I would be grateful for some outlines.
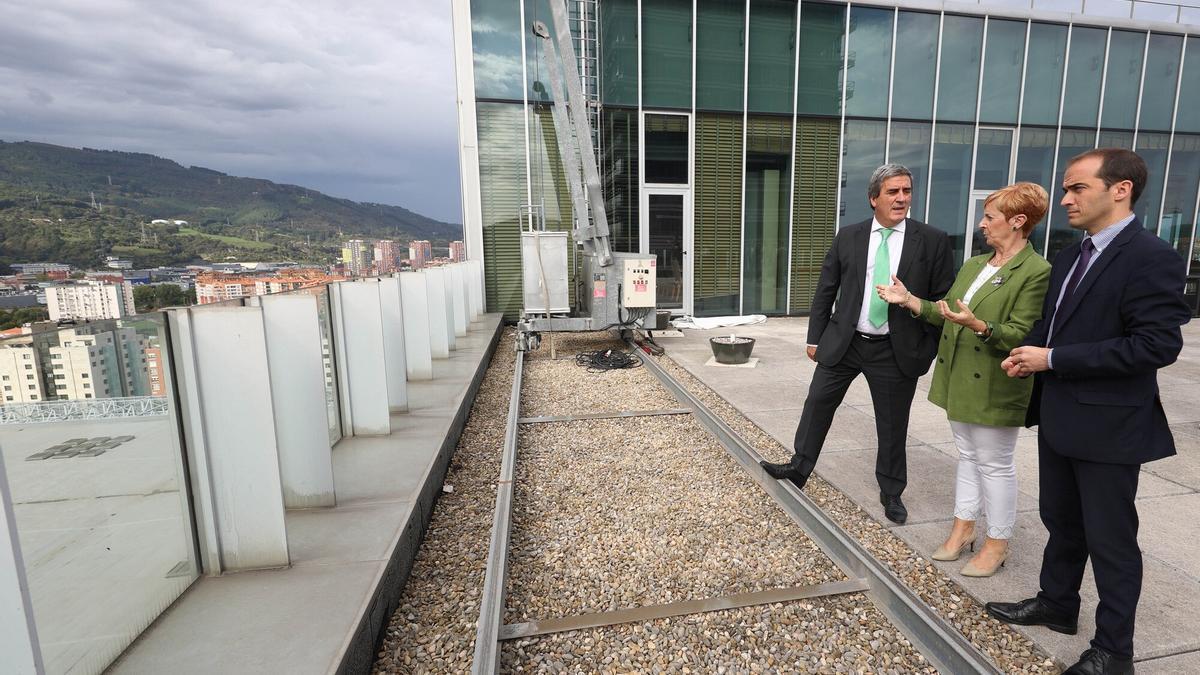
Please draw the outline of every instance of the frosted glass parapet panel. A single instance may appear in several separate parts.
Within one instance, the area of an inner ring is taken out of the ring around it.
[[[1131,14],[1131,2],[1124,0],[1084,0],[1083,14],[1090,16],[1117,18],[1130,18]]]
[[[1082,10],[1082,0],[1033,0],[1033,8],[1037,10],[1042,10],[1071,13],[1080,13]]]
[[[428,292],[425,275],[421,272],[404,272],[399,274],[401,285],[402,303],[405,334],[406,365],[409,381],[432,380],[431,342],[429,328]]]
[[[1178,21],[1180,11],[1180,7],[1172,5],[1144,2],[1133,2],[1133,17],[1135,20],[1174,23]]]
[[[448,331],[450,318],[446,301],[446,293],[445,276],[440,268],[428,268],[421,273],[425,276],[427,295],[429,319],[428,328],[430,339],[431,351],[433,358],[449,358],[450,340],[453,336],[452,330]]]
[[[403,412],[408,411],[406,354],[400,283],[398,278],[380,278],[379,285],[384,337],[384,363],[387,375],[389,405],[392,412]]]
[[[36,626],[46,673],[100,673],[198,577],[182,462],[179,424],[173,402],[169,350],[161,313],[31,334],[0,342],[0,366],[15,389],[21,387],[23,401],[5,401],[0,408],[0,443]]]
[[[468,326],[470,322],[470,308],[468,302],[467,274],[464,265],[456,264],[448,267],[451,279],[455,305],[454,320],[454,328],[456,337],[462,337],[466,335]]]

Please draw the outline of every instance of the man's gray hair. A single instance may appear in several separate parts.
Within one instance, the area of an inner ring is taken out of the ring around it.
[[[878,167],[872,174],[870,180],[868,188],[868,193],[869,199],[877,199],[881,193],[883,182],[890,178],[899,177],[908,177],[912,182],[912,175],[911,171],[901,164],[895,163],[889,163]]]

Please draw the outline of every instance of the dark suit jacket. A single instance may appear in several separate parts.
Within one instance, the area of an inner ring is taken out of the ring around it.
[[[1058,296],[1080,251],[1079,243],[1059,253],[1053,262],[1049,287],[1043,307],[1043,318],[1036,323],[1023,344],[1052,347],[1053,370],[1037,374],[1026,426],[1039,424],[1050,448],[1064,456],[1101,463],[1138,464],[1175,454],[1175,447],[1159,397],[1156,370],[1175,361],[1183,345],[1180,327],[1191,317],[1183,296],[1186,263],[1173,248],[1148,231],[1135,219],[1110,243],[1083,278],[1070,299],[1064,301],[1054,332],[1049,330]]]
[[[854,337],[863,299],[868,248],[872,220],[841,228],[825,257],[811,308],[807,342],[818,345],[816,356],[818,363],[832,367],[841,360]],[[922,298],[943,298],[954,281],[953,253],[947,233],[909,218],[906,225],[902,252],[897,275],[913,294]],[[940,327],[934,327],[897,305],[889,305],[888,321],[891,342],[899,369],[905,376],[916,378],[927,372],[936,353]]]

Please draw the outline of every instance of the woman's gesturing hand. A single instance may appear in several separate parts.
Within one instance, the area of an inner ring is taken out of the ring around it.
[[[950,310],[948,303],[944,300],[939,300],[937,304],[939,311],[944,319],[974,330],[984,330],[978,326],[984,322],[979,321],[967,305],[960,298],[956,303],[960,311],[956,312]]]

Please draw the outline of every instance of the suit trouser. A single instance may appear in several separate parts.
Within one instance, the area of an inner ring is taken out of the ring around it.
[[[799,470],[806,476],[812,474],[836,412],[853,380],[860,374],[865,375],[872,396],[878,439],[876,477],[882,493],[900,496],[907,484],[906,457],[906,442],[909,417],[917,381],[901,373],[895,360],[890,340],[867,340],[855,335],[844,356],[838,363],[830,366],[818,364],[812,380],[795,437],[793,464],[799,463]]]
[[[1041,569],[1039,598],[1057,610],[1073,615],[1078,615],[1080,604],[1079,591],[1087,562],[1090,556],[1099,596],[1095,619],[1096,631],[1091,644],[1123,657],[1132,657],[1135,614],[1142,585],[1142,556],[1137,542],[1138,518],[1135,502],[1140,464],[1110,464],[1084,461],[1056,454],[1039,430],[1039,506],[1041,518],[1049,534]]]

